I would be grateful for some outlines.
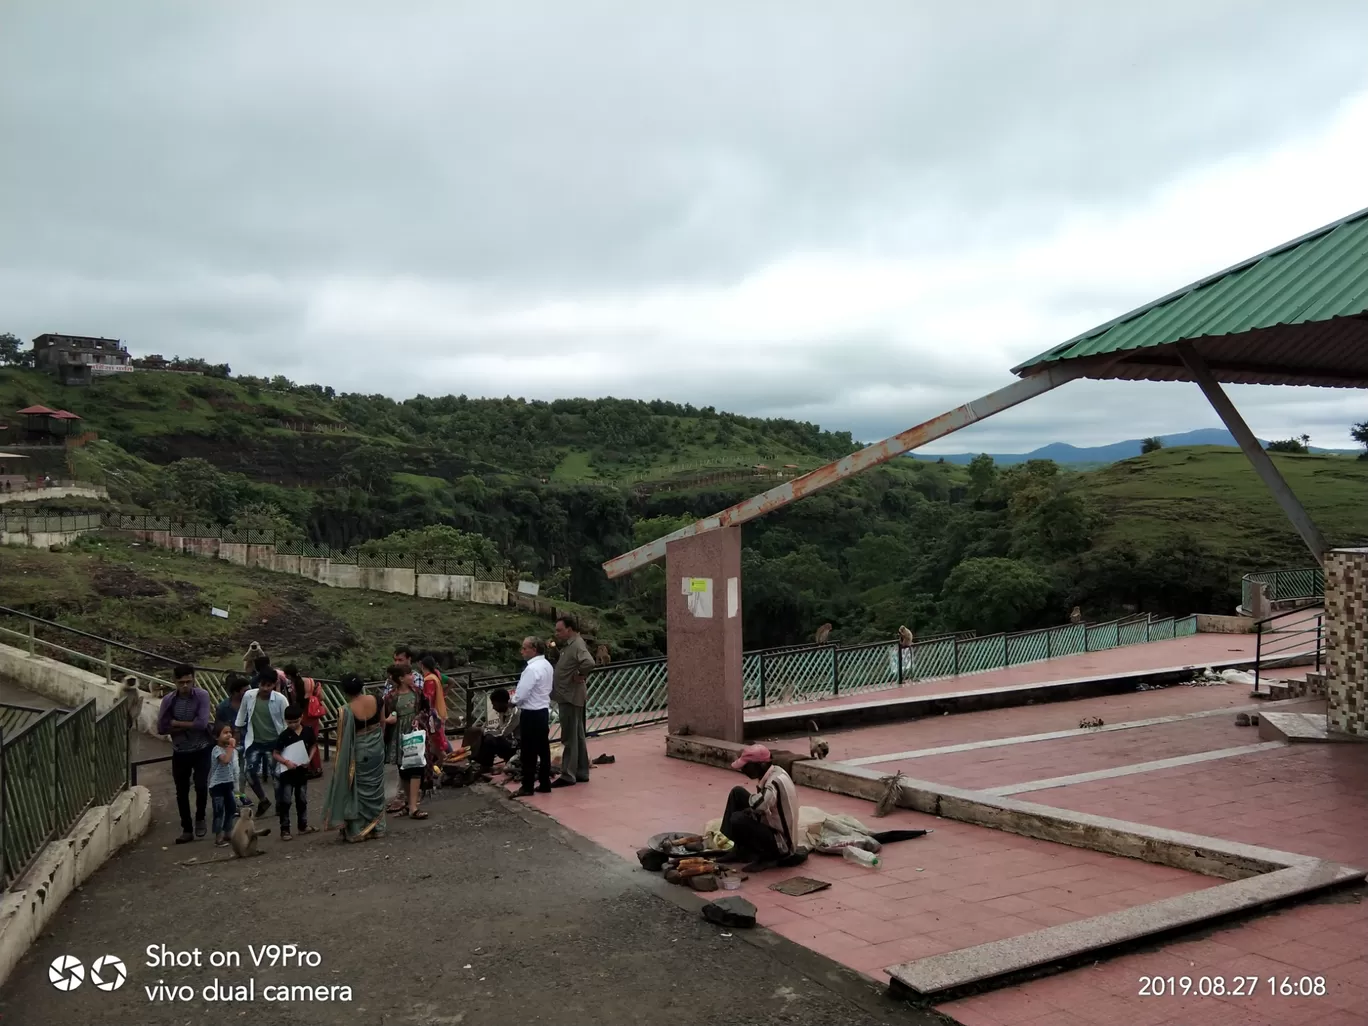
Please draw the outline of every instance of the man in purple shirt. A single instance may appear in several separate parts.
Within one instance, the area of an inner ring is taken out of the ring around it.
[[[172,772],[182,830],[175,843],[186,843],[207,833],[205,819],[212,748],[210,729],[210,696],[206,690],[196,685],[193,666],[180,663],[173,670],[176,689],[162,698],[158,719],[157,733],[170,736],[172,747]],[[189,794],[192,777],[195,786],[196,802],[193,832]]]

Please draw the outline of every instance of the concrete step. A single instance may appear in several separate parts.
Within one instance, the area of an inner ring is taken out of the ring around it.
[[[1360,742],[1361,739],[1328,731],[1325,713],[1285,712],[1260,712],[1259,737],[1267,741],[1283,741],[1294,743]]]

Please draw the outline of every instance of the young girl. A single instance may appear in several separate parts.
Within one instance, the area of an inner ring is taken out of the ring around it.
[[[237,768],[237,743],[233,728],[227,724],[220,724],[214,749],[212,753],[208,782],[213,812],[213,827],[216,846],[228,845],[228,836],[238,815],[238,802],[236,794]]]

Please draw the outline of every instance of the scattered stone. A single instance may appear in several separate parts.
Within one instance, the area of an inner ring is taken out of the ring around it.
[[[1251,725],[1251,720],[1249,714],[1241,712],[1237,714],[1235,718],[1235,725],[1240,726],[1247,726]]]
[[[701,912],[705,920],[716,925],[731,928],[750,928],[756,925],[756,907],[744,898],[732,896],[719,899],[704,906]]]
[[[1082,718],[1079,722],[1079,729],[1095,729],[1104,726],[1104,722],[1102,718],[1095,716]]]
[[[693,890],[701,892],[709,892],[719,890],[719,885],[715,874],[701,874],[689,878],[689,884]]]
[[[1258,725],[1260,721],[1260,717],[1258,713],[1250,713],[1249,716],[1249,721],[1251,725]]]

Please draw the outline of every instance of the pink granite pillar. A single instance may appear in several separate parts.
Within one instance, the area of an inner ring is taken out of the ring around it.
[[[742,640],[740,600],[741,528],[730,527],[668,543],[666,558],[668,685],[668,726],[671,733],[685,732],[732,742],[743,741]]]

